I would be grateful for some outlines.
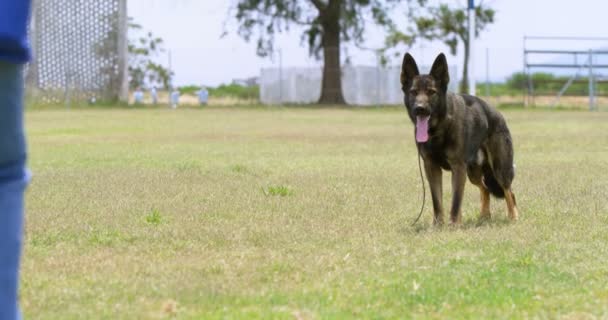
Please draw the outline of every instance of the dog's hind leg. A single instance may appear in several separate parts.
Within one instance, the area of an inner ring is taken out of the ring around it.
[[[508,214],[509,220],[510,218],[513,222],[514,221],[518,220],[519,213],[516,204],[515,196],[510,188],[508,189],[504,189],[505,195],[505,199],[507,204]]]
[[[515,173],[513,163],[513,152],[512,139],[505,124],[504,130],[490,137],[490,150],[492,162],[492,171],[497,183],[500,186],[499,191],[504,191],[504,196],[506,201],[509,218],[514,221],[518,219],[519,214],[516,203],[515,196],[512,191],[511,186]]]
[[[489,219],[491,218],[490,207],[490,194],[488,190],[483,186],[480,186],[481,204],[480,220],[481,219]]]
[[[481,203],[480,220],[487,219],[491,218],[490,207],[490,193],[486,186],[484,185],[482,179],[483,175],[482,166],[475,164],[469,164],[467,167],[467,174],[470,181],[480,189],[480,197]]]

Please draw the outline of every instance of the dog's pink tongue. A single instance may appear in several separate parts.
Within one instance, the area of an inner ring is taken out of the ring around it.
[[[416,141],[419,142],[426,142],[428,139],[428,124],[430,116],[417,116],[416,127]]]

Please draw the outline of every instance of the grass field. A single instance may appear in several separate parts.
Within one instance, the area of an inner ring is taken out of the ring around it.
[[[468,182],[463,206],[464,224],[459,228],[432,228],[429,199],[421,222],[413,228],[409,226],[420,208],[421,194],[412,127],[403,109],[354,110],[302,108],[213,108],[209,109],[29,111],[26,116],[34,178],[27,196],[26,242],[22,268],[21,302],[27,319],[262,319],[479,318],[550,318],[583,319],[608,318],[608,113],[505,110],[515,142],[517,173],[514,185],[520,211],[520,222],[508,223],[504,201],[492,201],[493,220],[479,225],[479,191]],[[452,192],[444,181],[445,202]]]

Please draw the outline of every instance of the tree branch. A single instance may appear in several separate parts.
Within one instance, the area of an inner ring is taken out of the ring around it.
[[[320,0],[310,0],[313,4],[318,10],[320,12],[324,11],[326,9],[327,5]]]

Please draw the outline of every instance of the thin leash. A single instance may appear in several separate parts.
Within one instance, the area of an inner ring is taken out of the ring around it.
[[[416,143],[417,147],[418,155],[418,161],[420,176],[422,184],[423,195],[422,204],[420,211],[418,216],[411,225],[412,227],[418,222],[422,215],[425,204],[425,198],[426,190],[423,176],[421,166],[421,160],[420,147],[418,143]]]

